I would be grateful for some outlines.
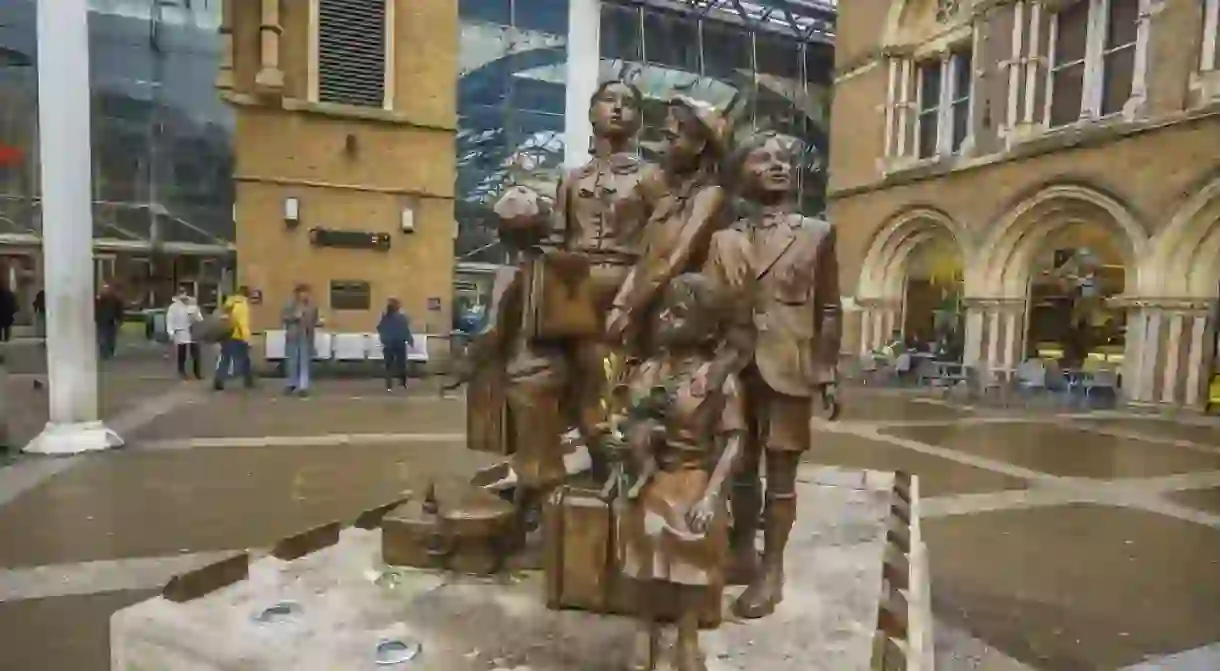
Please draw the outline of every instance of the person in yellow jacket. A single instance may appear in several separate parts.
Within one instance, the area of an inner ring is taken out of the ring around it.
[[[228,317],[231,328],[230,336],[222,341],[220,358],[215,372],[214,389],[223,390],[225,381],[231,371],[242,374],[246,388],[254,387],[254,382],[250,352],[250,344],[251,334],[249,304],[248,300],[249,290],[247,286],[240,286],[235,294],[227,299],[221,308]]]

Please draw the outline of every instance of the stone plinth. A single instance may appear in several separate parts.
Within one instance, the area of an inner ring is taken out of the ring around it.
[[[380,562],[380,530],[344,529],[339,543],[287,563],[269,556],[250,563],[249,578],[184,604],[158,597],[117,612],[111,621],[112,669],[174,669],[178,671],[217,671],[224,669],[319,671],[374,668],[376,645],[383,639],[411,638],[422,645],[422,654],[404,668],[432,671],[476,671],[520,667],[535,671],[620,671],[627,667],[634,628],[631,619],[545,609],[543,575],[525,572],[488,580],[455,577],[421,570],[388,569]],[[893,554],[893,475],[809,469],[799,487],[800,515],[788,552],[789,582],[786,599],[772,617],[752,622],[727,621],[720,629],[702,633],[712,671],[863,671],[873,668],[875,632],[888,584],[882,577],[887,551]],[[927,593],[915,498],[911,529],[910,574],[916,582],[903,592],[910,607],[910,641],[899,643],[909,659],[902,668],[932,670],[920,663],[924,626]],[[256,622],[257,613],[283,600],[300,604],[300,612],[269,623]]]

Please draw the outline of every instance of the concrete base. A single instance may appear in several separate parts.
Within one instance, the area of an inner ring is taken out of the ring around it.
[[[101,421],[67,424],[48,423],[42,432],[22,449],[27,453],[63,456],[95,451],[100,451],[123,446],[125,442],[116,432],[108,428]]]
[[[219,671],[223,669],[321,671],[375,667],[375,647],[384,639],[409,639],[421,643],[422,653],[404,668],[432,671],[487,671],[491,669],[539,671],[606,671],[627,669],[636,625],[628,618],[547,610],[541,573],[521,573],[490,580],[459,577],[418,570],[386,568],[379,557],[380,532],[345,528],[338,544],[288,563],[269,557],[250,562],[250,578],[184,604],[157,597],[117,612],[111,619],[111,668]],[[810,468],[799,487],[800,515],[788,550],[789,582],[785,600],[773,616],[753,622],[727,621],[720,629],[702,633],[710,671],[863,671],[870,668],[883,585],[882,570],[890,512],[892,475],[842,471],[825,478]],[[298,603],[301,611],[271,624],[255,621],[256,614],[284,600]],[[926,606],[926,585],[911,591],[912,606]]]

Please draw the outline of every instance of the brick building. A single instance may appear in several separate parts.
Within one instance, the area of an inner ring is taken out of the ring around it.
[[[458,8],[453,0],[304,0],[224,0],[225,49],[217,84],[236,112],[235,167],[238,279],[255,291],[254,329],[275,328],[280,308],[297,282],[310,283],[331,329],[338,331],[370,331],[387,297],[399,297],[420,330],[434,333],[449,330],[453,273]]]
[[[1220,4],[1217,0],[853,0],[839,4],[829,209],[838,229],[845,289],[858,307],[853,349],[865,353],[898,329],[923,328],[928,318],[912,314],[945,295],[958,293],[966,362],[992,369],[1010,369],[1040,347],[1059,293],[1099,297],[1097,312],[1113,325],[1112,360],[1121,363],[1123,394],[1134,402],[1201,406],[1214,367],[1220,252],[1220,82],[1217,32]],[[936,273],[952,277],[931,300],[923,289]],[[1075,257],[1090,257],[1090,272],[1064,271]],[[927,266],[958,266],[946,272]]]

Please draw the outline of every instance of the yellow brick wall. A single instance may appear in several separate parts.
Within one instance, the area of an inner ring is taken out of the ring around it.
[[[236,146],[238,282],[262,293],[263,302],[252,310],[255,330],[277,327],[279,310],[297,282],[311,284],[329,328],[339,331],[371,331],[387,297],[401,298],[418,331],[445,332],[450,328],[452,299],[458,18],[456,4],[450,0],[394,0],[393,99],[392,110],[342,108],[308,101],[311,52],[309,0],[281,3],[280,63],[285,83],[281,98],[251,95],[258,66],[258,0],[240,0],[230,5],[234,40],[234,104],[237,114]],[[392,241],[389,251],[314,247],[308,234],[312,227],[388,233]],[[329,304],[330,281],[369,281],[373,295],[370,311],[333,311]],[[300,224],[291,228],[284,220],[284,200],[291,197],[300,202]],[[413,208],[415,233],[401,232],[402,208]],[[441,311],[427,310],[431,298],[440,298]]]

